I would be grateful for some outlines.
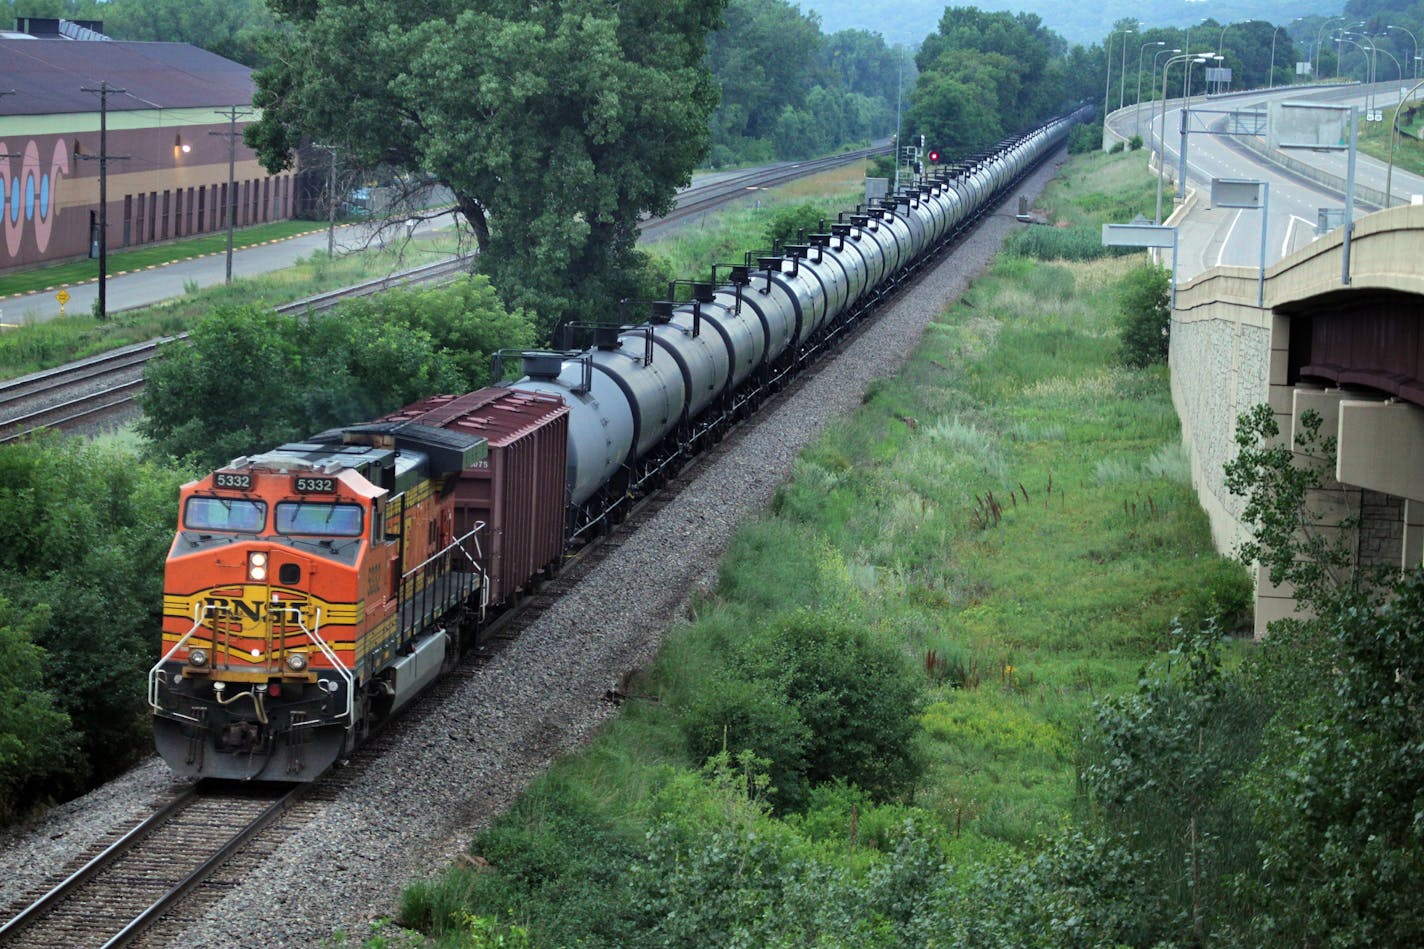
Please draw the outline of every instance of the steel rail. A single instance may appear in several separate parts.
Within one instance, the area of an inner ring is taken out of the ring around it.
[[[99,887],[107,870],[121,868],[121,861],[142,844],[156,838],[156,833],[182,817],[196,804],[207,801],[194,787],[176,797],[107,847],[13,918],[0,927],[0,945],[14,940],[24,941],[32,927],[42,924],[45,918],[75,896],[80,887],[89,884]],[[185,873],[156,899],[150,899],[113,934],[99,944],[107,949],[129,945],[149,927],[213,874],[254,837],[287,811],[308,786],[296,784],[264,807],[257,815],[233,832],[201,863]]]
[[[80,885],[87,882],[159,827],[166,824],[191,804],[196,795],[196,790],[191,788],[172,799],[156,812],[127,832],[43,895],[20,913],[0,926],[0,943],[16,934],[50,910]]]
[[[298,796],[305,792],[307,785],[296,785],[262,811],[257,817],[236,833],[211,856],[128,923],[114,936],[104,943],[102,949],[117,949],[130,943],[191,891],[209,878],[249,841],[287,811]]]

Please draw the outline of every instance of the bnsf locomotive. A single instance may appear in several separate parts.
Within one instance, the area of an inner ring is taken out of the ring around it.
[[[310,781],[354,748],[368,732],[451,666],[487,611],[510,602],[535,581],[556,571],[569,545],[620,515],[626,504],[752,409],[970,222],[1063,140],[1075,117],[1064,117],[968,160],[950,166],[775,253],[732,267],[725,283],[694,284],[690,304],[656,303],[644,324],[592,327],[593,345],[586,350],[522,354],[523,379],[464,395],[432,397],[372,423],[334,430],[234,462],[181,489],[178,530],[166,564],[162,655],[149,674],[157,750],[181,776]]]

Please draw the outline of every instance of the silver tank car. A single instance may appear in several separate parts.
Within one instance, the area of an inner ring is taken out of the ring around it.
[[[739,389],[765,364],[769,343],[769,331],[765,321],[757,309],[743,300],[741,293],[723,289],[716,292],[712,301],[703,305],[701,319],[717,328],[728,346],[730,355],[730,374],[729,387],[733,392]]]
[[[524,378],[507,386],[512,389],[560,396],[570,409],[567,461],[567,487],[570,503],[575,506],[583,505],[604,485],[610,481],[631,456],[634,440],[634,426],[631,408],[618,384],[606,374],[594,371],[587,354],[573,355],[559,353],[535,352],[524,355]]]
[[[660,304],[665,310],[656,316],[652,325],[653,343],[667,352],[682,375],[685,398],[682,422],[696,418],[727,390],[730,377],[730,352],[724,336],[712,325],[700,317],[700,303],[673,309],[672,304]]]

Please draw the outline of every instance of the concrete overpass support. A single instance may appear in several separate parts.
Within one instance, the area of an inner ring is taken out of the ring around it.
[[[1210,518],[1218,550],[1230,553],[1249,535],[1239,519],[1245,503],[1225,491],[1223,466],[1233,455],[1236,416],[1262,402],[1270,403],[1285,438],[1294,436],[1302,412],[1312,408],[1324,418],[1323,434],[1336,436],[1338,447],[1335,468],[1322,472],[1327,485],[1309,500],[1319,530],[1347,530],[1357,564],[1420,565],[1424,552],[1424,264],[1424,207],[1407,207],[1372,214],[1356,223],[1348,285],[1342,282],[1342,235],[1338,230],[1278,262],[1267,271],[1263,307],[1256,307],[1255,270],[1225,267],[1209,270],[1179,289],[1171,327],[1170,365],[1173,398],[1182,424],[1198,495]],[[1292,591],[1272,588],[1263,575],[1257,575],[1257,632],[1275,618],[1294,614]],[[1324,465],[1324,460],[1301,457],[1302,462]]]

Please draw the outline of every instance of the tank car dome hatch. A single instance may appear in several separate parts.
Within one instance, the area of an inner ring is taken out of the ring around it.
[[[539,352],[529,352],[522,355],[522,365],[524,374],[530,378],[549,380],[557,378],[563,370],[565,356],[557,353]]]

